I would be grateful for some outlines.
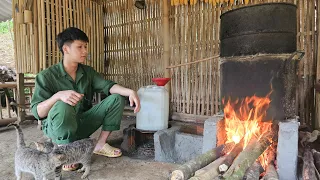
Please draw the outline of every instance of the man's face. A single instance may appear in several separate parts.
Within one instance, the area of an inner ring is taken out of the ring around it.
[[[85,61],[88,53],[87,48],[87,44],[89,43],[79,40],[75,40],[73,43],[69,44],[65,44],[63,48],[64,52],[64,55],[73,62],[82,63]]]

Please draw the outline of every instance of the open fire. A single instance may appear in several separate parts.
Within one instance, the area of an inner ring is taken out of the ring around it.
[[[238,144],[243,138],[243,149],[245,149],[249,142],[252,137],[256,138],[258,140],[264,135],[271,132],[272,120],[266,120],[266,113],[268,109],[269,105],[271,101],[269,97],[272,92],[271,90],[265,97],[259,97],[255,95],[251,97],[247,97],[243,99],[238,99],[232,102],[230,99],[226,101],[225,99],[223,100],[224,108],[224,118],[226,137],[226,143],[235,142],[233,143]],[[260,162],[263,167],[266,168],[267,164],[270,160],[268,160],[269,155],[265,155],[273,148],[269,148],[266,152],[259,157]],[[271,137],[268,141],[272,142]]]
[[[303,53],[299,53],[296,48],[297,16],[297,8],[294,4],[282,3],[270,3],[238,8],[221,14],[220,39],[220,75],[221,97],[229,98],[222,101],[224,108],[224,117],[220,119],[218,114],[215,126],[216,139],[212,139],[218,145],[213,149],[184,164],[176,170],[172,172],[171,179],[188,179],[192,180],[219,179],[241,180],[246,179],[259,179],[262,175],[264,180],[275,179],[282,179],[286,180],[296,179],[297,172],[298,138],[298,122],[296,106],[296,89],[298,61],[303,57]],[[213,122],[209,121],[207,125]]]

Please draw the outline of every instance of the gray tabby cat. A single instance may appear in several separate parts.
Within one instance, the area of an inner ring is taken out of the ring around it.
[[[50,153],[41,152],[41,151],[27,147],[24,141],[24,137],[21,128],[16,124],[10,124],[7,126],[15,126],[17,133],[17,149],[15,153],[15,173],[17,180],[21,180],[22,172],[27,172],[32,174],[36,180],[45,180],[50,175],[55,174],[55,179],[60,180],[60,174],[56,174],[55,171],[57,167],[61,167],[67,160],[66,155],[59,150],[55,146]]]
[[[87,177],[90,171],[91,167],[91,159],[95,145],[95,140],[89,138],[85,138],[87,139],[78,140],[68,144],[58,146],[58,149],[66,155],[67,160],[66,164],[71,164],[80,163],[83,165],[81,169],[77,171],[79,172],[83,172],[84,170],[84,174],[80,177],[83,179]],[[35,142],[36,145],[38,150],[45,152],[51,152],[53,149],[54,144],[50,141],[47,141],[42,143],[38,142]],[[60,170],[61,172],[61,168],[60,166]],[[59,171],[59,169],[56,170]]]

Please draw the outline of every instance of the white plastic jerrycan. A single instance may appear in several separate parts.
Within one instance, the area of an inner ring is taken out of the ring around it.
[[[142,87],[138,90],[138,94],[141,104],[141,108],[136,117],[136,128],[140,130],[152,131],[156,131],[168,128],[169,110],[169,94],[167,90],[166,90],[164,86],[171,78],[153,78],[152,80],[158,85],[151,85]]]

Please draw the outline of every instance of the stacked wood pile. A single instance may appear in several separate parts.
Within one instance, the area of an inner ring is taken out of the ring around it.
[[[258,160],[261,154],[263,154],[272,145],[273,133],[266,133],[259,138],[253,135],[250,141],[246,147],[244,147],[244,140],[242,139],[239,143],[235,144],[227,144],[221,145],[214,149],[209,151],[190,161],[182,165],[171,173],[170,178],[172,180],[183,180],[187,179],[194,180],[201,180],[224,179],[237,180],[248,179],[259,179],[261,173],[265,171],[263,177],[265,180],[278,179],[277,173],[275,169],[275,163],[274,165],[275,158],[274,153],[268,153],[267,166],[266,170],[264,170]],[[273,150],[269,152],[274,152],[274,148]]]
[[[308,180],[318,179],[319,180],[320,178],[320,140],[319,135],[320,137],[320,132],[319,130],[315,130],[311,131],[309,127],[305,126],[301,126],[300,128],[299,135],[299,167],[300,171],[298,172],[300,178]]]
[[[216,180],[221,179],[240,180],[244,179],[249,180],[257,179],[270,180],[278,180],[276,157],[276,146],[275,142],[269,140],[275,138],[273,134],[266,133],[259,139],[253,136],[247,146],[243,149],[243,139],[237,144],[223,144],[212,150],[211,150],[184,164],[179,167],[170,174],[170,180],[183,180],[187,179],[194,180]],[[299,140],[298,173],[297,175],[299,179],[308,180],[320,180],[320,130],[314,130],[309,126],[302,125],[299,129]],[[266,166],[262,167],[258,159],[262,153],[267,156]],[[267,150],[268,153],[263,153]]]

